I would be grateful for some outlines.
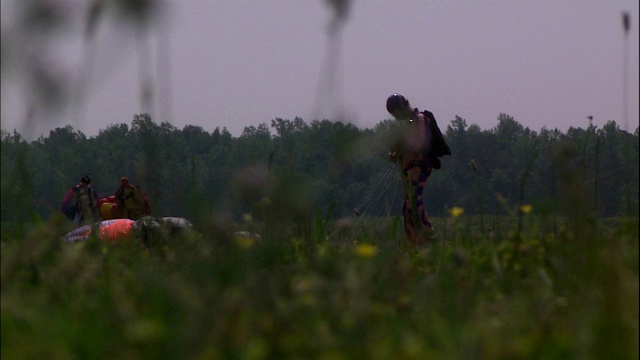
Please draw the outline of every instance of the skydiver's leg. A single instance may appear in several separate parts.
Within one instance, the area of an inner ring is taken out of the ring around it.
[[[431,169],[427,167],[420,167],[416,166],[406,171],[407,177],[405,182],[406,186],[406,190],[405,202],[403,212],[405,219],[405,226],[407,238],[413,245],[422,244],[433,234],[433,227],[430,221],[429,216],[425,209],[423,195],[424,189],[426,186],[427,179],[430,175]]]
[[[420,171],[418,167],[413,167],[413,168],[405,170],[404,194],[403,213],[405,229],[405,235],[408,241],[415,244],[418,239],[418,230],[420,226],[420,217],[418,212],[419,208],[417,207],[418,185],[418,181],[415,181],[419,178]]]
[[[417,181],[415,185],[415,194],[417,213],[420,220],[420,224],[427,228],[431,228],[433,227],[429,220],[429,216],[425,208],[424,204],[423,193],[426,186],[427,179],[430,173],[422,170],[418,176]]]

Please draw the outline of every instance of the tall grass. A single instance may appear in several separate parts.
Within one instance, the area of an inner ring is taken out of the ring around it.
[[[78,245],[66,244],[60,238],[66,230],[63,219],[54,217],[45,223],[34,225],[22,239],[2,239],[2,356],[8,358],[328,358],[618,358],[638,357],[638,218],[600,219],[597,233],[585,235],[580,227],[594,228],[583,219],[534,212],[524,216],[519,241],[515,241],[519,227],[518,217],[493,217],[486,220],[494,227],[483,237],[478,218],[463,216],[435,219],[438,241],[421,248],[405,248],[401,229],[393,219],[367,219],[369,224],[338,239],[327,235],[334,224],[326,222],[323,236],[318,236],[320,220],[308,218],[305,231],[295,233],[292,223],[254,224],[268,234],[259,241],[240,241],[212,223],[201,226],[202,237],[171,238],[148,249],[135,240],[110,247],[96,239]],[[555,227],[547,226],[552,216],[557,220]]]

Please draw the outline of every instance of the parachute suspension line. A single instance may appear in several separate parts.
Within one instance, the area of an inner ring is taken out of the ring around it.
[[[389,170],[390,169],[386,168],[380,172],[377,177],[374,183],[370,185],[368,190],[365,194],[350,212],[345,216],[350,218],[360,216],[367,207],[368,209],[369,201],[374,191],[378,191],[381,186],[383,186],[384,179],[385,179]]]
[[[390,178],[389,174],[385,174],[386,181],[384,181],[380,184],[371,188],[374,191],[371,191],[365,196],[363,205],[358,209],[360,214],[364,214],[372,216],[377,216],[382,215],[381,213],[383,209],[381,204],[383,199],[387,197],[390,191],[393,184]]]
[[[395,202],[398,188],[399,188],[399,183],[397,180],[397,172],[394,165],[390,165],[385,175],[381,186],[371,192],[368,206],[365,210],[369,215],[376,216],[380,216],[389,215],[390,206],[389,201]]]
[[[397,195],[399,187],[399,183],[397,179],[397,172],[394,166],[391,166],[391,170],[387,176],[384,182],[385,186],[379,191],[374,193],[374,197],[371,203],[374,209],[378,210],[371,215],[380,216],[386,216],[390,215],[390,207],[394,205],[388,203],[391,201],[396,203]]]
[[[391,164],[380,172],[377,178],[357,205],[347,215],[348,218],[358,217],[363,214],[378,215],[382,215],[385,211],[389,213],[389,204],[382,204],[383,200],[388,199],[391,192],[392,196],[391,199],[396,199],[398,190],[397,181],[395,181],[396,173],[396,168],[394,164]]]
[[[379,172],[375,179],[368,188],[364,195],[353,209],[341,219],[344,223],[331,231],[329,235],[330,239],[339,234],[345,229],[344,225],[348,226],[347,228],[354,230],[363,227],[367,223],[366,218],[378,216],[389,215],[393,206],[399,206],[400,202],[397,196],[399,191],[400,185],[398,174],[398,170],[395,164],[390,164]],[[341,239],[339,235],[337,239]]]
[[[384,205],[385,205],[385,213],[387,216],[391,216],[393,207],[395,201],[397,204],[395,205],[400,204],[400,202],[395,200],[397,199],[401,199],[401,195],[402,196],[400,192],[401,186],[397,186],[397,182],[396,181],[396,186],[394,186],[393,191],[390,198],[389,196],[387,200]],[[388,203],[390,199],[391,203]]]

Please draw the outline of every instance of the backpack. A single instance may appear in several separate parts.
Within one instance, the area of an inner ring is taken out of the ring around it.
[[[422,112],[425,117],[429,119],[431,133],[432,135],[431,144],[431,148],[428,154],[424,154],[430,157],[432,163],[432,167],[436,169],[441,168],[441,161],[437,158],[447,155],[451,155],[451,151],[450,148],[445,141],[441,131],[438,126],[435,118],[433,114],[429,111],[426,110]]]

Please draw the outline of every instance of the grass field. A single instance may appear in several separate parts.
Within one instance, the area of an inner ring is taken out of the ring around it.
[[[108,246],[96,239],[80,244],[65,244],[60,238],[70,227],[57,216],[48,222],[29,225],[25,237],[17,238],[2,234],[2,309],[1,354],[3,359],[266,359],[296,358],[327,359],[638,359],[638,217],[593,220],[538,215],[533,212],[524,217],[520,231],[514,217],[469,217],[462,215],[433,219],[438,231],[432,244],[417,249],[404,246],[400,219],[358,219],[356,226],[334,224],[312,219],[305,229],[282,222],[270,225],[243,224],[264,235],[261,240],[233,237],[216,225],[196,225],[202,237],[172,238],[145,250],[138,242]]]

